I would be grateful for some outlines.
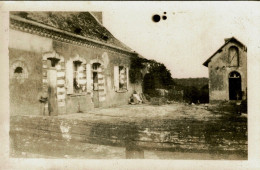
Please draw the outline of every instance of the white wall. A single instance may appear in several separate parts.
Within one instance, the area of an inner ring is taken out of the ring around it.
[[[28,51],[32,51],[42,53],[46,52],[53,51],[52,43],[52,39],[43,37],[36,35],[15,30],[11,29],[10,28],[9,35],[9,48],[13,48]]]

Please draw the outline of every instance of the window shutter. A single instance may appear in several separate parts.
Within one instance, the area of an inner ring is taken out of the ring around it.
[[[68,62],[67,60],[66,67],[66,82],[67,94],[73,94],[73,62],[69,60]]]
[[[115,91],[118,91],[119,89],[119,67],[118,66],[114,66],[114,85]]]
[[[130,89],[128,88],[129,86],[129,69],[130,68],[126,67],[126,87],[128,91]]]
[[[85,77],[84,79],[85,75],[84,67],[82,64],[79,68],[79,71],[78,75],[79,81],[78,81],[80,85],[83,85],[84,86],[86,82]]]
[[[91,90],[91,66],[92,65],[88,64],[86,66],[86,72],[87,86],[87,92],[91,92],[92,88]]]

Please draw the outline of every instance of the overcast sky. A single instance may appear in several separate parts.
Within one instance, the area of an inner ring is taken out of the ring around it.
[[[259,14],[260,8],[259,4],[249,3],[220,2],[214,3],[210,3],[206,2],[198,3],[189,2],[181,3],[176,2],[172,3],[168,2],[166,3],[159,2],[155,3],[137,3],[123,4],[111,6],[104,11],[103,18],[103,23],[113,35],[140,54],[149,59],[154,59],[165,64],[172,74],[173,78],[202,77],[208,77],[208,69],[201,64],[214,53],[224,42],[224,38],[235,37],[250,48],[259,44],[260,16]],[[157,23],[153,22],[151,18],[155,14],[163,15],[166,11],[167,20],[162,20]]]
[[[260,2],[230,2],[194,2],[190,1],[182,2],[149,2],[145,1],[139,2],[104,2],[98,1],[60,2],[6,2],[0,6],[0,9],[5,10],[28,11],[26,10],[41,11],[103,11],[103,24],[112,34],[128,46],[148,59],[154,59],[165,64],[172,74],[173,78],[201,77],[208,77],[208,69],[202,65],[224,42],[224,38],[226,38],[234,36],[248,47],[248,59],[251,65],[258,68],[260,61]],[[153,22],[151,18],[154,14],[158,14],[162,16],[165,11],[168,20],[162,20],[157,23]]]

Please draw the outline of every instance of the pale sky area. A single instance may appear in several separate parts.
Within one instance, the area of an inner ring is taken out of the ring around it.
[[[115,6],[111,10],[103,12],[103,23],[113,35],[140,54],[149,59],[154,59],[165,64],[167,68],[171,71],[173,78],[204,77],[208,77],[208,68],[202,65],[214,52],[224,44],[224,38],[228,38],[234,36],[248,47],[248,54],[251,54],[250,47],[258,45],[259,49],[259,40],[256,45],[256,35],[259,35],[260,23],[259,3],[256,5],[248,3],[210,3],[206,2],[200,3],[191,3],[193,2],[179,3],[178,2],[162,4],[164,3],[149,3],[141,5],[129,4],[120,8]],[[155,13],[163,16],[163,12],[166,12],[167,20],[162,20],[157,23],[153,22],[151,18]]]
[[[78,2],[6,2],[0,7],[4,11],[10,11],[14,10],[21,11],[103,11],[103,24],[113,35],[125,44],[146,58],[153,59],[165,64],[167,68],[171,71],[173,78],[204,77],[208,77],[208,68],[202,65],[218,48],[224,44],[224,38],[228,38],[234,36],[248,47],[248,63],[252,60],[251,64],[258,68],[255,64],[260,62],[259,55],[260,57],[260,2],[254,2],[194,2],[189,1],[185,2],[144,2],[103,2],[99,1],[95,2],[87,2],[82,1]],[[158,14],[162,16],[165,11],[168,20],[162,20],[157,23],[153,22],[151,18],[154,14]]]

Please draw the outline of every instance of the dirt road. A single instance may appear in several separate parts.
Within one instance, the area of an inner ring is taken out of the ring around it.
[[[78,113],[53,117],[31,116],[11,116],[10,128],[11,154],[12,157],[39,157],[62,158],[88,158],[97,159],[102,158],[107,159],[126,158],[127,152],[133,153],[136,158],[155,159],[247,159],[247,117],[234,114],[220,113],[215,113],[208,111],[204,105],[188,105],[176,103],[175,104],[159,106],[145,105],[129,105],[113,108],[99,109],[86,113]]]

